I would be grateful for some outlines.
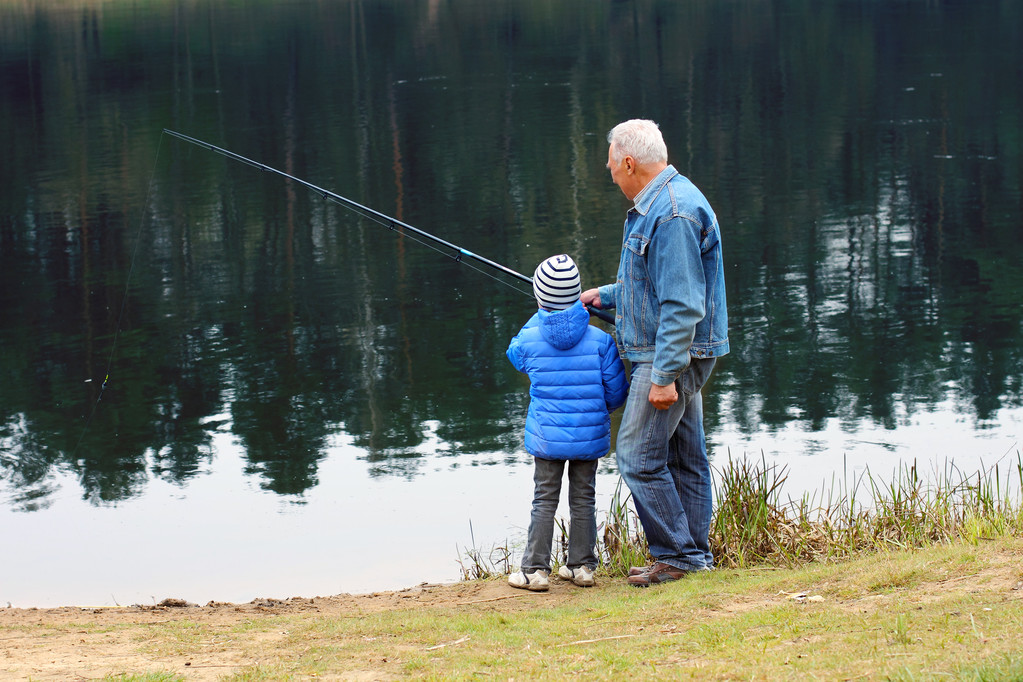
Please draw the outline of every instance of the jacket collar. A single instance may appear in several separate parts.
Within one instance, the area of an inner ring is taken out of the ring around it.
[[[670,163],[644,187],[634,200],[633,210],[644,216],[649,212],[652,204],[660,192],[679,172]]]

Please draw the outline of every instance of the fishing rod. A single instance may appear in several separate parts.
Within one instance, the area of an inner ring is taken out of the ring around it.
[[[238,154],[190,136],[165,128],[164,133],[261,170],[271,172],[307,187],[325,199],[336,203],[393,230],[400,228],[432,241],[454,252],[450,257],[459,263],[465,257],[531,285],[532,278],[496,262],[479,255],[437,236],[368,207],[355,201],[320,187],[312,183]],[[604,310],[586,306],[589,313],[610,324],[614,324],[614,316]]]

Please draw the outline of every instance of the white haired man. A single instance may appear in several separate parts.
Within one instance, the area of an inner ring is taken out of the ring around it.
[[[712,509],[712,490],[703,425],[701,390],[719,357],[728,352],[727,313],[720,233],[717,219],[707,199],[694,184],[667,162],[667,149],[657,124],[647,120],[627,120],[610,130],[607,167],[614,182],[633,205],[626,214],[620,264],[615,283],[582,292],[581,302],[596,308],[615,308],[615,332],[620,354],[632,362],[631,388],[618,433],[616,455],[619,469],[632,494],[655,563],[631,569],[628,583],[640,587],[670,581],[714,566],[708,538]]]

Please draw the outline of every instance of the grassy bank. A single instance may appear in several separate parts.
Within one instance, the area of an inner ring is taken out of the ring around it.
[[[552,609],[523,597],[517,610],[484,607],[433,608],[421,613],[392,613],[367,622],[335,624],[311,623],[296,634],[295,645],[319,641],[320,662],[305,657],[305,666],[256,671],[255,676],[298,671],[327,675],[352,654],[349,645],[363,650],[355,659],[387,661],[385,670],[394,674],[461,679],[655,678],[778,679],[1018,679],[1023,678],[1023,604],[1019,590],[1023,546],[1017,540],[977,545],[936,546],[922,551],[877,555],[842,563],[776,571],[727,570],[650,590],[637,590],[617,582],[595,591],[575,590],[571,600]]]
[[[63,629],[73,638],[101,637],[126,627],[137,655],[118,669],[135,675],[108,679],[192,680],[201,672],[217,674],[203,679],[262,680],[301,679],[614,679],[896,679],[1014,680],[1023,678],[1020,638],[1023,627],[1023,539],[1003,538],[976,544],[957,543],[869,555],[838,563],[772,570],[726,569],[641,591],[607,579],[589,590],[557,583],[547,595],[514,591],[496,577],[478,598],[370,612],[357,608],[342,612],[290,613],[242,618],[232,623],[209,623],[195,610],[149,624],[89,626],[89,615]],[[64,633],[40,626],[29,634],[43,641]]]
[[[18,679],[98,678],[144,680],[419,679],[679,679],[750,679],[1023,680],[1023,518],[1019,496],[1023,467],[1018,457],[1006,468],[964,475],[952,467],[926,477],[908,466],[883,485],[866,475],[819,498],[783,498],[784,472],[743,461],[719,471],[713,539],[720,569],[647,589],[629,588],[619,576],[627,566],[644,560],[643,537],[620,490],[605,520],[598,586],[584,590],[554,578],[549,593],[536,594],[510,588],[503,579],[508,550],[499,551],[501,569],[488,565],[481,552],[464,566],[492,576],[448,586],[426,586],[399,593],[184,607],[127,608],[91,612],[65,609],[47,612],[0,610],[0,672]]]

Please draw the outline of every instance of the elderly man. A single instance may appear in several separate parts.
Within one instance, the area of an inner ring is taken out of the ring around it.
[[[724,274],[719,226],[711,206],[696,186],[667,162],[667,149],[657,124],[647,120],[631,120],[618,124],[609,134],[608,168],[615,183],[633,205],[626,214],[620,263],[615,283],[582,292],[581,301],[597,308],[616,308],[615,329],[620,354],[632,363],[631,387],[619,430],[616,449],[619,469],[631,492],[655,563],[631,569],[628,584],[642,587],[678,579],[691,572],[709,569],[714,565],[708,539],[712,508],[712,486],[704,436],[701,391],[718,357],[729,352]]]

